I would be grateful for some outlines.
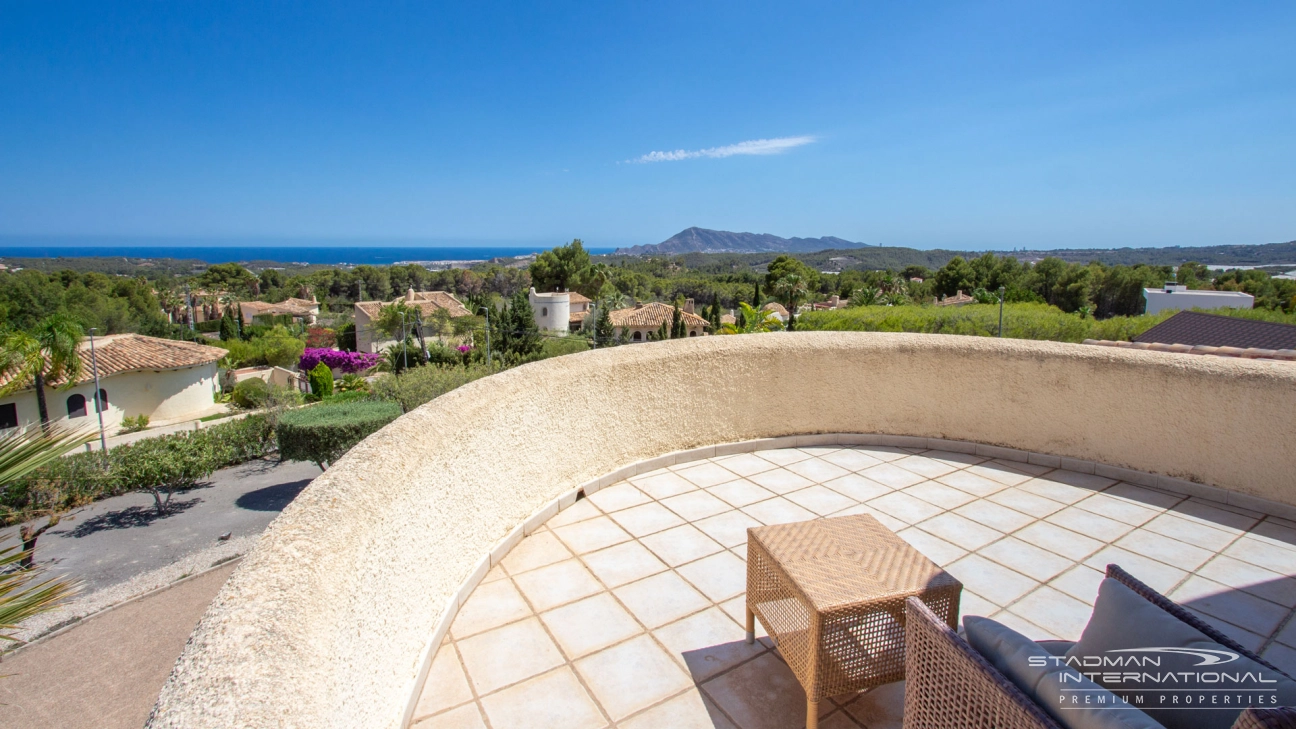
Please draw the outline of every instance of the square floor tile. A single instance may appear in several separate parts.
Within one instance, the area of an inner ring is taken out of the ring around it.
[[[904,692],[905,682],[898,682],[877,687],[861,695],[845,707],[847,712],[861,724],[869,729],[901,729],[903,722]]]
[[[745,592],[746,584],[746,562],[730,552],[725,551],[696,561],[677,568],[677,572],[708,598],[718,603]]]
[[[694,525],[713,539],[727,548],[747,543],[747,528],[762,526],[761,522],[740,511],[731,511],[696,522]]]
[[[601,510],[608,513],[643,504],[652,499],[629,483],[622,483],[600,490],[586,498]]]
[[[935,449],[919,453],[924,457],[941,461],[950,465],[956,468],[962,468],[966,466],[975,465],[990,460],[984,457],[969,453],[964,453]]]
[[[603,514],[587,499],[581,499],[557,514],[546,522],[546,526],[551,529],[598,517]]]
[[[1032,474],[1026,473],[1020,469],[998,461],[991,461],[976,465],[966,468],[966,472],[980,476],[1007,486],[1016,486],[1029,480],[1034,477]],[[1029,464],[1020,464],[1024,466]]]
[[[975,497],[963,491],[932,481],[925,481],[902,490],[901,493],[916,497],[943,509],[952,509],[976,500]]]
[[[493,727],[507,727],[511,729],[552,729],[559,726],[565,729],[599,729],[608,725],[604,717],[570,668],[564,667],[482,699],[481,704]]]
[[[1296,605],[1296,577],[1281,574],[1223,555],[1218,555],[1198,570],[1197,574],[1208,579],[1239,589],[1280,604]]]
[[[887,462],[895,461],[913,454],[911,451],[900,448],[888,446],[861,446],[853,449],[858,452],[880,461]]]
[[[578,554],[599,550],[631,539],[630,535],[606,515],[553,529],[553,531],[566,545]]]
[[[740,475],[718,464],[709,462],[698,464],[676,469],[676,473],[697,486],[704,488],[733,480]]]
[[[852,474],[826,482],[822,485],[861,503],[881,496],[891,492],[892,488],[878,483],[857,474]]]
[[[743,507],[743,512],[759,521],[763,524],[768,525],[806,521],[816,518],[815,514],[783,498],[776,498]]]
[[[703,692],[709,697],[744,729],[785,729],[805,726],[806,701],[804,692],[790,669],[772,653],[767,653],[703,684]]]
[[[486,725],[482,719],[476,703],[472,703],[416,722],[411,725],[412,729],[486,729]]]
[[[1296,529],[1280,522],[1277,518],[1271,517],[1254,526],[1250,531],[1250,537],[1277,546],[1286,548],[1290,550],[1296,550]]]
[[[811,455],[797,449],[772,449],[768,450],[758,451],[754,454],[779,466],[785,466],[797,462],[811,458]]]
[[[618,724],[623,729],[737,729],[718,709],[695,688]]]
[[[673,567],[722,551],[724,547],[692,525],[684,525],[642,538],[641,543],[667,564]],[[748,517],[739,515],[743,520]]]
[[[896,534],[933,562],[942,566],[953,562],[964,556],[967,552],[963,549],[931,534],[915,527],[909,527]]]
[[[1203,612],[1197,611],[1189,607],[1188,609],[1192,614],[1220,632],[1237,642],[1252,653],[1258,653],[1265,643],[1265,637],[1256,634],[1223,620]]]
[[[1289,675],[1296,675],[1296,649],[1279,643],[1274,643],[1267,648],[1262,655],[1264,659]]]
[[[643,632],[643,628],[608,593],[604,593],[543,613],[540,617],[568,658],[574,660]]]
[[[1072,531],[1098,539],[1105,542],[1115,541],[1133,529],[1132,525],[1103,516],[1093,512],[1072,506],[1047,517],[1044,521],[1063,527]]]
[[[635,537],[641,537],[680,525],[685,521],[658,503],[650,503],[613,513],[611,516],[619,525]]]
[[[627,542],[612,547],[585,555],[582,560],[598,579],[610,588],[619,586],[666,570],[668,566],[639,542]]]
[[[1171,565],[1187,571],[1194,571],[1215,555],[1213,552],[1143,529],[1136,529],[1114,543],[1115,545],[1133,552]]]
[[[1106,495],[1142,505],[1158,511],[1168,509],[1187,498],[1182,495],[1121,482],[1110,487],[1103,492]]]
[[[1273,639],[1289,647],[1296,648],[1296,619],[1290,620],[1284,627]]]
[[[983,525],[1004,533],[1011,533],[1035,521],[1035,518],[986,500],[979,500],[955,509],[955,513]]]
[[[902,468],[892,463],[884,463],[863,470],[858,473],[864,477],[876,482],[895,489],[905,488],[926,480],[926,478],[908,470]]]
[[[1067,640],[1075,640],[1079,639],[1092,614],[1092,606],[1058,590],[1045,586],[1033,591],[1012,605],[1009,611]]]
[[[907,528],[908,524],[880,511],[863,504],[857,505],[832,514],[831,517],[849,516],[853,515],[864,514],[870,515],[885,527],[893,532],[898,532]]]
[[[698,490],[661,500],[660,503],[687,521],[694,521],[727,511],[734,507],[704,490]]]
[[[471,594],[452,622],[451,633],[458,640],[530,616],[533,612],[510,580],[501,580],[495,582],[479,585]]]
[[[749,476],[748,480],[777,494],[783,494],[812,485],[813,481],[781,468]]]
[[[1109,546],[1084,561],[1089,567],[1105,572],[1107,564],[1117,564],[1129,573],[1155,590],[1165,595],[1187,575],[1185,571],[1114,546]]]
[[[1105,577],[1103,572],[1084,565],[1077,565],[1049,582],[1050,586],[1071,596],[1089,605],[1093,605],[1096,601],[1100,584]]]
[[[709,600],[674,572],[666,572],[616,589],[612,592],[640,621],[651,630],[703,609],[711,604]]]
[[[823,460],[851,471],[857,471],[877,465],[883,461],[855,449],[847,448],[822,456]]]
[[[927,502],[913,497],[901,492],[893,492],[868,502],[866,506],[884,513],[907,524],[913,524],[928,519],[941,513],[942,509]]]
[[[1015,533],[1014,537],[1075,561],[1082,560],[1104,546],[1103,542],[1043,521],[1039,521]]]
[[[482,579],[482,584],[490,583],[502,579],[507,579],[508,573],[497,563],[494,567],[490,568],[486,574]]]
[[[1100,476],[1062,469],[1057,469],[1039,478],[1057,483],[1070,485],[1090,492],[1099,491],[1112,485],[1116,480]]]
[[[1232,589],[1225,585],[1193,575],[1167,596],[1179,604],[1227,621],[1262,636],[1271,635],[1292,611],[1289,605],[1281,606],[1245,592]]]
[[[720,465],[729,471],[745,477],[778,467],[769,461],[750,453],[743,453],[716,460]]]
[[[1235,530],[1227,531],[1206,525],[1201,522],[1184,518],[1171,511],[1162,514],[1143,525],[1142,529],[1189,544],[1216,552],[1221,551],[1236,538],[1239,533]]]
[[[446,710],[472,700],[473,696],[456,651],[452,645],[442,645],[434,658],[414,713],[413,718],[417,719]]]
[[[966,550],[976,550],[1002,537],[1000,532],[953,513],[945,513],[919,523],[917,527]]]
[[[986,617],[999,611],[1000,607],[964,588],[960,596],[960,618],[967,616],[971,616]]]
[[[1007,485],[966,470],[962,470],[947,474],[935,479],[941,483],[958,489],[979,497],[985,497],[1009,487]]]
[[[598,593],[605,589],[578,560],[569,560],[519,575],[514,581],[536,611],[539,612]]]
[[[751,503],[773,498],[776,494],[745,479],[728,482],[712,487],[706,491],[735,507],[741,507]]]
[[[1000,606],[1007,605],[1037,587],[1038,582],[978,555],[971,554],[945,568],[958,579],[963,585],[977,594]]]
[[[1158,515],[1159,511],[1134,502],[1111,496],[1104,492],[1093,495],[1076,503],[1073,507],[1104,516],[1110,519],[1134,526],[1145,523]]]
[[[745,629],[719,608],[714,607],[707,610],[659,628],[653,632],[654,636],[686,667],[694,682],[700,683],[729,668],[764,652],[764,644],[758,642],[748,645],[745,640]]]
[[[1065,505],[1047,498],[1041,497],[1019,488],[1009,488],[987,497],[989,501],[1025,514],[1038,518],[1042,518],[1062,509]]]
[[[469,679],[478,694],[483,695],[508,685],[536,676],[564,663],[564,658],[535,617],[480,634],[456,643]]]
[[[544,530],[523,538],[500,562],[508,573],[514,575],[571,558],[572,554],[559,540],[552,531]]]
[[[785,469],[816,483],[820,483],[847,475],[851,471],[820,458],[815,458],[787,465]]]
[[[1073,561],[1013,537],[1009,537],[982,548],[978,553],[982,556],[1011,568],[1041,582],[1046,582],[1075,565]]]
[[[893,462],[895,465],[929,479],[948,474],[962,467],[944,461],[937,460],[923,455],[911,455]]]
[[[600,704],[614,720],[619,720],[691,687],[692,680],[655,641],[645,635],[584,658],[575,663],[576,669]]]
[[[1226,555],[1284,575],[1296,575],[1296,551],[1291,550],[1254,538],[1247,534],[1238,539],[1224,551]]]
[[[1064,636],[1042,627],[1038,626],[1008,610],[1004,609],[990,616],[994,620],[1035,641],[1048,640],[1068,640]]]
[[[1206,502],[1193,498],[1181,502],[1168,510],[1168,514],[1228,532],[1232,534],[1248,529],[1258,522],[1261,515],[1253,513],[1240,513],[1235,509],[1226,508],[1222,505]]]
[[[816,485],[787,494],[784,498],[820,516],[825,516],[857,504],[858,502],[837,492],[820,485]]]
[[[1060,474],[1076,474],[1069,471],[1055,471],[1045,476],[1032,479],[1018,486],[1022,490],[1035,495],[1065,504],[1072,504],[1090,496],[1097,490],[1085,488],[1060,481],[1054,479]],[[1110,483],[1109,479],[1102,480]]]
[[[637,477],[631,480],[639,489],[655,499],[659,500],[690,491],[699,487],[676,473],[667,471],[656,475]]]

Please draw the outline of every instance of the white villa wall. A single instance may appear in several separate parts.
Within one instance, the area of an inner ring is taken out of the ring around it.
[[[570,295],[564,292],[546,293],[538,293],[532,287],[529,292],[529,302],[533,310],[533,317],[538,329],[549,331],[564,332],[569,331],[570,309]]]
[[[998,457],[1040,458],[1055,466],[1105,473],[1255,509],[1279,501],[1296,516],[1296,450],[1290,447],[1291,413],[1296,412],[1296,368],[1289,363],[1173,354],[1047,342],[941,335],[840,332],[798,332],[672,340],[651,346],[606,348],[532,363],[465,385],[405,415],[361,443],[319,477],[275,520],[208,607],[159,697],[149,727],[400,727],[447,623],[484,573],[526,533],[586,492],[628,477],[618,469],[638,463],[643,472],[688,459],[779,445],[773,437],[795,435],[791,443],[846,442],[840,434],[892,434],[895,443],[945,447],[946,439],[968,441]],[[571,432],[599,433],[598,447],[562,449],[551,446],[555,421]],[[1207,418],[1163,418],[1158,415],[1187,391]]]
[[[1145,314],[1153,314],[1169,310],[1212,309],[1229,308],[1252,309],[1254,304],[1254,297],[1242,292],[1190,290],[1182,286],[1144,289],[1146,304]]]
[[[205,414],[214,407],[214,394],[219,393],[217,365],[213,362],[202,366],[171,370],[130,372],[100,378],[100,386],[107,396],[108,406],[104,413],[104,428],[116,428],[126,416],[148,415],[151,425],[164,425]],[[51,421],[75,427],[97,425],[93,396],[94,386],[92,381],[65,390],[49,387],[45,389],[47,406]],[[17,403],[19,425],[31,425],[39,422],[39,410],[35,390],[26,390],[0,400],[0,404]],[[67,399],[77,393],[86,398],[86,417],[68,419]]]

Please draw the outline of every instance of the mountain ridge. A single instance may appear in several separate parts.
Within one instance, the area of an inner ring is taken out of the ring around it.
[[[617,249],[616,255],[652,255],[656,254],[675,255],[687,253],[757,253],[776,252],[803,253],[831,249],[850,249],[868,247],[867,244],[854,242],[830,236],[819,238],[784,238],[770,234],[738,233],[690,227],[663,242]]]

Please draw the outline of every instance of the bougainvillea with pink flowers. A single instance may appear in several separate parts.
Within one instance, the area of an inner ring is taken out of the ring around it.
[[[329,368],[339,370],[345,373],[358,373],[369,369],[376,365],[381,357],[377,354],[341,351],[327,348],[306,348],[299,362],[299,369],[303,372],[309,371],[322,361]]]

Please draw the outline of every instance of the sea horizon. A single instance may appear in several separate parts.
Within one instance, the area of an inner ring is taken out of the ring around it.
[[[451,261],[470,261],[517,257],[543,252],[559,244],[467,244],[451,245],[368,243],[266,241],[262,243],[144,243],[28,244],[16,245],[0,242],[0,258],[116,258],[198,260],[208,264],[252,262],[322,265],[389,265],[402,262]],[[616,247],[587,248],[591,254],[613,253]]]

